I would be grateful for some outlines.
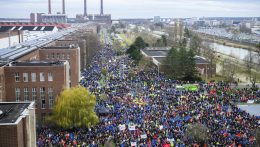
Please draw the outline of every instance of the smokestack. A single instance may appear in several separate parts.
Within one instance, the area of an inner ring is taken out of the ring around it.
[[[65,14],[65,0],[62,0],[62,14]]]
[[[84,0],[84,16],[87,16],[87,0]]]
[[[101,10],[100,15],[103,15],[103,0],[101,0]]]
[[[51,0],[48,0],[48,14],[51,14]]]

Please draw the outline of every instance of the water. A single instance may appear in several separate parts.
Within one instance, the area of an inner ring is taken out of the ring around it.
[[[249,55],[249,51],[245,49],[241,48],[232,47],[223,45],[222,44],[214,43],[210,43],[211,45],[215,50],[216,51],[223,54],[231,56],[240,60],[246,60],[244,59],[248,56],[246,55]],[[252,56],[254,57],[258,55],[257,54],[256,52],[252,52]],[[257,63],[256,59],[254,62]]]

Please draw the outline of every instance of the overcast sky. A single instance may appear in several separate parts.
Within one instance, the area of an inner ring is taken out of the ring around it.
[[[152,18],[153,16],[170,17],[178,18],[185,17],[207,17],[211,16],[220,17],[230,17],[234,16],[239,17],[244,17],[251,16],[255,17],[260,16],[260,0],[104,0],[104,13],[112,14],[112,18]],[[39,12],[48,13],[48,0],[0,0],[0,18],[29,18],[29,14],[32,12]],[[69,17],[73,17],[77,14],[83,13],[83,4],[84,0],[66,0],[66,11]],[[88,13],[95,14],[100,12],[100,0],[88,0]],[[52,0],[52,13],[61,12],[61,0]]]

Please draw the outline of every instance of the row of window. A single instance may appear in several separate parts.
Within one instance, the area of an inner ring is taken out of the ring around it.
[[[49,54],[46,54],[46,59],[70,59],[70,54],[58,53],[53,53]]]
[[[46,107],[45,96],[46,98],[45,91],[46,93],[45,87],[41,87],[40,90],[40,96],[41,108],[43,109],[47,108]],[[54,100],[54,93],[53,88],[48,88],[49,107],[49,108],[53,108]],[[21,89],[19,88],[15,88],[15,94],[16,100],[18,103],[21,99]],[[30,100],[29,96],[30,90],[29,92],[29,88],[25,87],[27,88],[23,88],[24,92],[23,95],[24,93],[24,101],[28,101]],[[36,101],[37,99],[37,88],[32,88],[31,90],[31,94],[32,98],[31,99],[32,101]]]
[[[29,82],[29,73],[24,73],[22,74],[23,78],[23,82]],[[45,74],[44,72],[40,72],[39,76],[40,78],[40,82],[44,82],[45,80]],[[35,82],[37,81],[37,77],[36,73],[31,73],[31,82]],[[20,73],[16,72],[18,73],[15,73],[15,82],[20,82]],[[53,81],[53,75],[50,71],[48,74],[48,81]]]

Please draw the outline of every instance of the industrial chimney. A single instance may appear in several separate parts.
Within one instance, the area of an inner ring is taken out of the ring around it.
[[[51,14],[51,0],[48,0],[48,14]]]
[[[65,14],[65,0],[62,0],[62,14]]]
[[[100,15],[103,15],[103,0],[101,0],[101,10]]]
[[[87,0],[84,0],[84,16],[87,16]]]

